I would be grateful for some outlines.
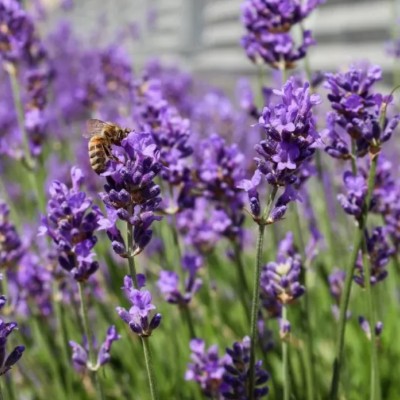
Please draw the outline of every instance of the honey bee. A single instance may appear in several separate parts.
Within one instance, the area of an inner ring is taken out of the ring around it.
[[[92,169],[98,174],[100,174],[105,171],[107,159],[112,159],[114,158],[111,153],[111,145],[120,145],[123,139],[126,138],[130,130],[122,128],[114,123],[106,122],[96,119],[90,119],[87,123],[87,133],[83,136],[89,138],[88,147],[88,152]]]

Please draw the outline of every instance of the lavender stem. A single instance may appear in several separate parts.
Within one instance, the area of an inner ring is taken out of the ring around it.
[[[6,64],[5,68],[8,73],[10,80],[11,85],[14,104],[16,110],[19,128],[22,134],[25,161],[27,166],[28,174],[29,181],[35,195],[38,207],[43,213],[45,209],[45,201],[40,191],[41,186],[39,182],[39,178],[38,174],[33,171],[34,164],[30,154],[29,141],[27,132],[25,128],[24,115],[23,106],[22,105],[18,79],[17,78],[17,70],[15,66],[11,64]]]
[[[56,289],[57,288],[53,287],[53,296],[54,310],[56,318],[58,322],[58,329],[61,334],[59,341],[59,344],[61,348],[62,356],[64,358],[65,368],[66,368],[65,372],[66,390],[68,396],[72,393],[72,382],[70,370],[68,367],[69,365],[69,357],[67,347],[68,349],[68,336],[66,328],[65,319],[65,314],[62,308],[61,302],[59,298],[58,299],[56,293]]]
[[[190,309],[188,304],[186,304],[180,307],[180,311],[182,315],[186,320],[189,331],[190,336],[191,340],[192,338],[196,338],[196,335],[194,326]]]
[[[288,345],[287,339],[284,337],[282,340],[282,370],[283,382],[284,394],[283,399],[285,400],[289,400],[290,398],[290,385],[289,368]],[[287,308],[284,304],[282,307],[282,317],[283,321],[287,321]]]
[[[96,357],[95,355],[92,341],[93,337],[90,327],[88,316],[88,311],[84,293],[84,282],[78,282],[79,294],[80,299],[81,315],[82,323],[84,330],[84,334],[86,337],[88,345],[89,361],[89,368],[96,387],[97,398],[103,400],[104,396],[101,384],[99,380],[98,374],[96,370],[93,370],[96,364]]]
[[[247,297],[249,292],[249,290],[244,270],[244,267],[242,258],[239,245],[237,241],[233,241],[234,256],[236,264],[237,275],[238,283],[238,290],[240,299],[247,318],[250,323],[249,315],[247,311],[248,309],[248,301]]]
[[[274,200],[278,190],[278,186],[273,186],[268,201],[262,220],[259,224],[259,230],[257,243],[256,264],[256,268],[254,272],[252,305],[251,310],[251,340],[250,359],[249,382],[249,391],[248,395],[250,400],[254,400],[255,376],[255,350],[257,335],[257,324],[259,307],[261,267],[262,259],[263,245],[265,226],[273,206]]]
[[[154,373],[154,368],[153,370],[150,348],[149,343],[149,339],[147,338],[142,337],[141,339],[143,347],[144,354],[147,372],[152,400],[158,400],[158,395]]]
[[[330,395],[330,400],[336,400],[338,397],[338,392],[340,376],[340,371],[342,362],[346,324],[346,318],[354,272],[356,260],[364,237],[364,231],[367,221],[368,213],[375,181],[376,171],[378,159],[378,154],[372,158],[368,178],[368,190],[364,206],[364,212],[360,219],[359,226],[356,235],[353,249],[347,269],[345,282],[341,299],[337,342],[335,359],[333,366],[333,371]]]
[[[158,396],[157,391],[151,357],[150,353],[150,349],[148,341],[148,338],[141,337],[143,348],[148,379],[150,388],[151,396],[152,400],[157,400]],[[135,262],[134,258],[133,239],[133,226],[127,221],[127,239],[128,261],[129,273],[136,289],[139,289],[137,279]]]
[[[129,270],[128,272],[132,279],[136,288],[138,287],[138,283],[137,278],[135,263],[133,252],[134,251],[133,246],[133,227],[128,220],[127,225],[127,240],[128,262],[128,266]]]
[[[366,244],[366,240],[364,236],[362,248],[363,256],[363,260],[364,278],[368,308],[369,319],[371,336],[371,346],[370,385],[370,400],[379,399],[378,392],[379,394],[379,376],[378,357],[376,345],[376,338],[375,327],[376,323],[375,312],[374,304],[372,295],[371,280],[370,282],[371,277],[370,264]]]
[[[302,319],[304,324],[304,334],[306,343],[305,348],[306,380],[308,399],[313,400],[315,399],[314,387],[315,383],[315,378],[313,350],[312,331],[310,324],[310,315],[311,313],[309,297],[309,291],[305,292],[304,305],[304,309],[301,311],[305,314]],[[296,235],[298,239],[300,247],[300,253],[305,261],[305,244],[302,233],[298,206],[295,203],[295,219]],[[303,269],[304,283],[307,289],[307,275],[308,277],[307,269],[310,267],[306,264]]]
[[[254,275],[254,281],[253,294],[251,314],[251,351],[250,355],[249,388],[249,399],[254,400],[255,374],[255,350],[257,334],[257,321],[259,306],[259,292],[261,269],[261,259],[263,244],[264,237],[265,225],[261,224],[259,226],[259,230],[257,246],[256,269]]]
[[[182,255],[181,248],[180,246],[178,233],[176,228],[177,226],[177,220],[176,213],[177,212],[173,213],[173,223],[171,224],[170,225],[172,233],[174,244],[176,248],[178,259],[180,260],[182,259]],[[170,183],[169,188],[169,190],[171,199],[173,199],[174,198],[173,187]]]

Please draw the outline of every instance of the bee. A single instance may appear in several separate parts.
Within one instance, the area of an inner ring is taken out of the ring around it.
[[[114,158],[111,152],[111,145],[120,145],[123,139],[126,138],[130,131],[129,129],[125,129],[111,122],[106,122],[96,119],[90,119],[87,123],[87,133],[83,136],[89,138],[88,149],[91,167],[98,174],[100,174],[106,170],[106,163],[108,159],[114,159]]]

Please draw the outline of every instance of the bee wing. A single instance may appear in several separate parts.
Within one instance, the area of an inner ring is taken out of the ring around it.
[[[90,119],[87,121],[86,128],[86,132],[82,135],[87,138],[88,138],[95,135],[100,135],[102,132],[105,126],[109,125],[109,124],[103,121],[96,119]]]

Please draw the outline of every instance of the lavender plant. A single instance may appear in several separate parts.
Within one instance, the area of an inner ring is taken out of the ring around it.
[[[2,272],[0,304],[0,397],[11,400],[52,398],[113,399],[121,398],[247,399],[276,398],[295,399],[342,398],[397,399],[396,363],[400,355],[400,345],[393,339],[398,329],[398,306],[400,229],[399,218],[398,122],[396,91],[386,89],[388,69],[365,63],[313,75],[308,49],[316,44],[309,26],[321,23],[315,9],[324,6],[320,0],[243,0],[241,9],[243,29],[242,49],[259,71],[258,89],[248,76],[236,80],[229,74],[224,75],[224,90],[214,84],[214,76],[194,74],[158,59],[145,59],[142,47],[162,25],[164,16],[150,4],[143,21],[121,21],[115,41],[105,19],[88,21],[94,39],[84,39],[73,22],[54,21],[55,15],[81,13],[79,2],[64,1],[50,10],[47,2],[0,1],[0,155],[0,265]],[[88,118],[120,125],[127,137],[107,143],[101,130],[89,142],[100,152],[105,171],[98,175],[90,166],[87,143],[81,136]],[[205,13],[222,10],[225,5],[206,4]],[[396,42],[390,54],[396,57]]]

